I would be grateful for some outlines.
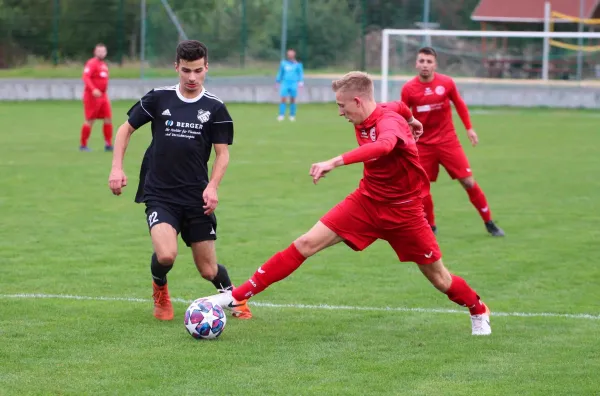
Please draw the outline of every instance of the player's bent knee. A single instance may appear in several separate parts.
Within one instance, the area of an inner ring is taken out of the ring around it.
[[[459,181],[464,188],[467,189],[474,187],[475,183],[475,181],[473,177],[471,176],[461,179],[459,179]]]
[[[294,241],[294,244],[300,253],[307,258],[330,246],[335,245],[343,240],[333,231],[319,221],[309,231]]]
[[[294,241],[295,246],[302,255],[307,258],[317,253],[319,249],[318,248],[318,241],[310,237],[312,236],[308,233],[301,236]]]
[[[442,292],[446,292],[450,287],[452,280],[451,276],[449,272],[443,264],[441,259],[431,264],[423,265],[419,265],[419,268],[421,271],[435,288]]]
[[[199,271],[201,276],[205,279],[210,281],[214,279],[217,275],[218,269],[217,264],[211,265],[213,263],[207,263],[207,265],[197,265]]]
[[[156,250],[156,255],[158,262],[162,265],[168,266],[173,265],[175,261],[177,256],[177,252],[176,251],[168,250],[158,250],[157,252]]]

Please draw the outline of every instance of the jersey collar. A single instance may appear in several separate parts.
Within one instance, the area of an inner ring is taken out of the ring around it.
[[[176,90],[175,90],[178,97],[181,101],[188,103],[194,103],[201,99],[204,96],[205,92],[205,88],[203,87],[199,95],[193,98],[187,98],[182,95],[179,88],[180,88],[180,84],[176,84]]]
[[[373,112],[357,127],[362,128],[367,128],[373,126],[382,113],[383,112],[383,108],[378,103],[377,106]]]

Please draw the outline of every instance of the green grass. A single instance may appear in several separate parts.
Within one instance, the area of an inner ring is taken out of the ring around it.
[[[600,320],[554,317],[492,316],[493,336],[472,338],[468,315],[441,313],[253,307],[255,317],[247,323],[230,319],[221,338],[213,342],[194,341],[182,326],[185,304],[175,303],[176,321],[163,323],[154,320],[149,302],[6,298],[8,294],[31,293],[89,296],[151,298],[149,259],[151,252],[143,207],[133,203],[140,160],[151,135],[147,126],[133,135],[124,166],[131,182],[122,197],[113,197],[106,186],[111,159],[102,149],[101,126],[94,126],[91,154],[77,152],[82,109],[79,102],[41,102],[33,103],[3,103],[0,110],[3,127],[0,136],[0,256],[2,260],[0,334],[0,395],[158,394],[305,395],[309,394],[380,395],[590,395],[598,392]],[[482,145],[466,149],[477,179],[487,195],[495,218],[508,234],[505,239],[490,239],[462,189],[443,175],[433,188],[444,260],[451,270],[465,277],[495,312],[600,314],[600,267],[599,134],[597,113],[580,111],[500,109],[472,114]],[[315,187],[307,174],[311,163],[331,157],[355,146],[352,128],[337,116],[334,105],[301,105],[297,123],[276,123],[276,106],[254,105],[229,105],[237,126],[230,166],[220,191],[218,256],[237,284],[245,280],[259,265],[314,224],[324,212],[356,187],[362,171],[359,165],[337,170]],[[378,242],[361,254],[339,245],[309,260],[295,274],[256,297],[255,302],[444,309],[456,307],[428,284],[414,265],[398,263],[390,247]],[[214,293],[214,288],[197,274],[184,244],[169,279],[172,297],[191,299]],[[130,102],[115,102],[116,122],[121,122]]]

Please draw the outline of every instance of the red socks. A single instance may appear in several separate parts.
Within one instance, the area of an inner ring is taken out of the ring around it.
[[[104,123],[103,128],[103,132],[106,146],[112,146],[112,140],[113,128],[112,124],[110,124]]]
[[[460,277],[451,274],[452,282],[450,287],[446,292],[449,299],[459,305],[467,307],[472,315],[482,314],[486,312],[485,305],[481,302],[479,297],[473,289],[467,284],[465,280]]]
[[[423,202],[426,220],[430,226],[435,226],[435,223],[434,208],[431,194],[430,194],[423,198]]]
[[[91,127],[87,124],[83,124],[81,131],[80,141],[80,145],[83,147],[87,147],[88,140],[91,134]]]
[[[238,287],[234,288],[232,294],[234,299],[239,301],[244,300],[257,294],[265,290],[268,286],[285,278],[295,271],[306,259],[298,250],[293,243],[286,249],[277,253],[269,259],[266,263],[262,265],[248,281]]]
[[[473,205],[477,210],[485,223],[491,220],[491,212],[488,205],[485,195],[476,182],[472,188],[466,189],[468,195],[470,200]]]

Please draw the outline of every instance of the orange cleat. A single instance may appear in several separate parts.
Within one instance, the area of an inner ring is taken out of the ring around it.
[[[252,318],[252,314],[249,307],[247,303],[247,300],[239,301],[234,300],[232,305],[231,312],[232,316],[233,316],[239,319],[245,320],[250,319]]]
[[[168,289],[166,284],[163,286],[158,286],[153,281],[153,289],[154,311],[153,313],[156,318],[160,320],[172,320],[174,317],[174,313],[169,294]]]

